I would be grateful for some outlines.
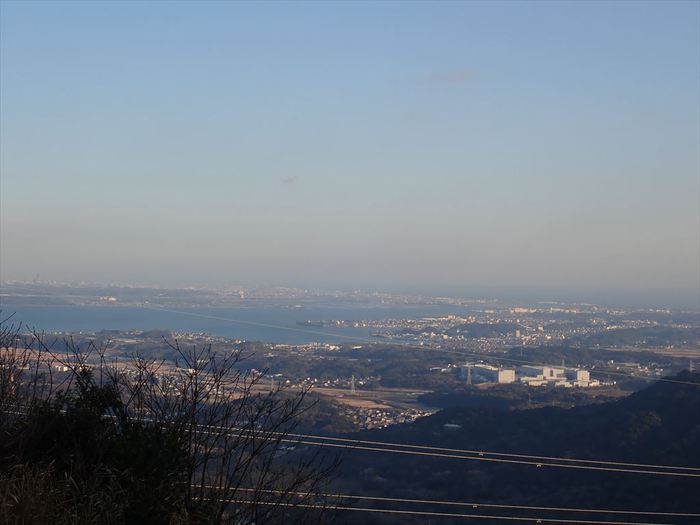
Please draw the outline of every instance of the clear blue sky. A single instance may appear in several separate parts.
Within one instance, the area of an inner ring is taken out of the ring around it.
[[[1,239],[0,278],[179,284],[272,284],[450,290],[606,291],[696,302],[700,288],[700,5],[696,2],[290,2],[2,2],[0,9]]]

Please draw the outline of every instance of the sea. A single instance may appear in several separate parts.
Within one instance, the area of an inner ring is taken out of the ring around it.
[[[22,324],[23,329],[50,332],[98,332],[104,330],[162,330],[180,332],[201,333],[249,341],[260,341],[283,344],[363,342],[376,339],[370,334],[377,329],[369,327],[338,327],[326,325],[318,326],[317,322],[332,320],[348,320],[352,321],[468,315],[468,307],[447,305],[394,305],[388,306],[368,305],[298,306],[266,306],[239,308],[168,308],[128,306],[85,306],[69,305],[33,306],[2,303],[1,307],[3,319],[12,314],[11,322]]]

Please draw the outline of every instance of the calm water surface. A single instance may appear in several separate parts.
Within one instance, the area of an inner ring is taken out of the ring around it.
[[[375,320],[389,318],[424,317],[467,313],[466,307],[436,306],[342,306],[289,308],[285,307],[220,308],[171,308],[167,311],[134,307],[108,306],[34,306],[2,304],[3,315],[14,313],[13,320],[27,326],[46,331],[94,332],[102,330],[152,330],[157,329],[177,331],[198,332],[247,340],[255,340],[294,344],[310,342],[348,342],[350,337],[369,338],[370,328],[357,328],[309,327],[299,326],[296,322],[340,319],[345,320]]]

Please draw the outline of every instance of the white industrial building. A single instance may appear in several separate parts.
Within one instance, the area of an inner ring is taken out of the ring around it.
[[[571,388],[578,387],[582,388],[600,386],[600,381],[591,378],[589,370],[560,367],[527,365],[517,367],[518,370],[498,367],[482,363],[467,363],[459,367],[459,379],[466,380],[468,384],[493,383],[508,384],[518,381],[529,386],[550,386]]]
[[[562,367],[536,366],[520,366],[518,370],[519,381],[530,386],[550,386],[573,387],[591,387],[600,385],[599,380],[591,380],[589,371],[581,369],[566,369]]]
[[[505,369],[481,363],[475,364],[466,364],[461,367],[460,374],[462,378],[475,383],[500,383],[504,384],[516,382],[516,373],[514,369]]]

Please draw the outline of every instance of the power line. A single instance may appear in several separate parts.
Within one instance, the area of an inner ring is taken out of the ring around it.
[[[389,502],[396,503],[404,503],[482,508],[508,509],[519,510],[579,513],[589,513],[635,515],[678,517],[700,517],[700,513],[665,512],[647,511],[637,511],[610,509],[575,508],[565,507],[531,506],[522,505],[450,501],[440,500],[433,500],[385,497],[332,493],[321,493],[295,492],[278,490],[232,487],[227,490],[234,491],[303,496],[306,497],[310,496],[322,498],[347,499]],[[220,490],[221,487],[206,485],[202,487],[198,485],[192,485],[193,488],[200,488]]]
[[[694,467],[671,465],[666,465],[599,460],[536,455],[487,451],[475,449],[461,449],[401,443],[328,436],[312,434],[271,432],[273,434],[284,435],[288,437],[296,437],[300,438],[342,442],[352,444],[374,445],[443,452],[462,454],[476,454],[480,456],[495,456],[499,457],[562,461],[572,463],[583,463],[629,467],[637,467],[654,469],[683,470],[700,472],[700,467]],[[225,428],[211,425],[200,425],[200,427],[225,430]],[[230,430],[246,431],[246,429],[234,428]]]
[[[551,467],[658,475],[689,477],[700,477],[700,474],[690,472],[700,472],[700,467],[623,462],[608,460],[585,459],[489,451],[473,449],[462,449],[357,439],[307,434],[271,432],[267,435],[282,435],[285,442],[345,449],[392,453],[447,458],[518,464],[534,465],[538,467]],[[214,429],[218,431],[239,431],[250,432],[250,429],[230,428],[203,425],[199,428]],[[214,434],[214,432],[203,430],[202,433]]]
[[[319,436],[313,441],[297,438],[280,437],[275,438],[280,442],[302,445],[316,446],[357,451],[357,450],[429,457],[434,457],[448,459],[456,459],[535,466],[539,468],[549,467],[596,471],[643,474],[679,477],[700,478],[700,474],[631,468],[611,467],[548,462],[544,461],[539,462],[525,459],[510,459],[491,457],[487,457],[483,455],[469,455],[439,452],[393,448],[381,446],[370,446],[359,444],[332,443],[321,441],[323,437]],[[221,433],[205,430],[194,430],[199,433],[219,435]]]
[[[244,504],[300,508],[341,511],[349,511],[373,513],[381,513],[399,515],[407,515],[433,517],[512,521],[539,523],[550,523],[588,525],[668,525],[670,524],[644,522],[587,520],[581,519],[547,518],[477,514],[471,514],[444,512],[438,512],[398,509],[379,509],[367,507],[333,506],[327,506],[319,504],[258,501],[253,500],[217,498],[213,500],[229,504]],[[205,500],[212,500],[211,498],[201,498]]]
[[[260,430],[255,432],[249,429],[216,427],[209,425],[198,425],[194,433],[220,436],[222,430],[230,434],[236,431],[271,436],[281,436],[274,439],[280,442],[301,445],[328,447],[338,449],[389,453],[448,459],[458,459],[535,466],[539,468],[549,467],[624,473],[658,475],[681,477],[700,478],[700,474],[649,469],[673,469],[693,471],[700,471],[700,468],[693,467],[599,461],[599,460],[572,459],[563,457],[522,455],[510,453],[488,452],[417,445],[363,440],[306,434],[299,434]],[[596,465],[564,463],[554,463],[550,461],[590,462]],[[597,465],[625,465],[632,467],[639,466],[648,468],[623,468]],[[5,411],[3,412],[26,416],[26,413]],[[507,459],[503,457],[486,457],[487,455],[502,456],[515,459]],[[329,440],[342,441],[342,443],[328,443]],[[201,430],[202,427],[218,430]],[[531,461],[532,457],[543,461]],[[252,435],[253,440],[258,436]]]
[[[287,434],[291,436],[306,437],[320,439],[328,439],[353,443],[357,443],[375,445],[383,445],[408,448],[413,449],[425,449],[456,453],[486,455],[534,459],[563,461],[575,463],[585,463],[633,467],[641,467],[661,469],[684,470],[700,472],[700,467],[694,467],[622,462],[573,458],[550,456],[544,456],[521,454],[462,449],[458,449],[420,445],[396,443],[367,440],[358,440],[350,438],[339,438],[314,435],[294,434]]]

